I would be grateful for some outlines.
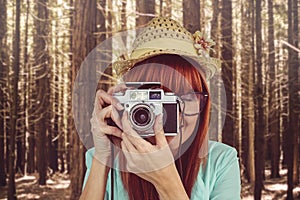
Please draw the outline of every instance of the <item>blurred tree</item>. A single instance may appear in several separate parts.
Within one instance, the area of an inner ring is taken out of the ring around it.
[[[255,81],[256,85],[255,91],[254,96],[255,94],[255,181],[254,196],[255,200],[261,200],[261,194],[263,187],[264,163],[265,165],[264,158],[265,160],[264,153],[264,146],[265,144],[264,139],[264,135],[265,131],[263,102],[264,94],[263,86],[262,67],[262,30],[261,11],[262,9],[261,4],[261,0],[257,0],[255,7],[255,13],[256,19],[255,17],[256,39],[256,58],[255,56],[256,64],[256,75],[257,77]]]
[[[49,28],[49,55],[53,55],[49,61],[50,69],[50,84],[50,88],[49,103],[51,108],[49,111],[49,116],[52,123],[49,123],[49,131],[47,136],[48,152],[47,151],[48,156],[49,168],[51,169],[51,173],[55,173],[58,169],[58,148],[59,140],[63,132],[63,130],[59,128],[60,120],[60,116],[62,115],[60,105],[61,99],[59,99],[59,94],[62,89],[60,81],[60,77],[63,76],[59,73],[59,69],[63,66],[60,66],[59,59],[59,50],[60,46],[58,42],[59,38],[58,37],[59,32],[58,21],[59,21],[58,12],[55,12],[57,7],[58,2],[53,1],[49,3],[49,7],[53,8],[49,13],[49,20],[53,21]]]
[[[4,148],[5,148],[4,144],[5,134],[4,120],[5,112],[4,114],[5,104],[5,98],[4,100],[5,95],[4,91],[5,87],[5,78],[7,75],[7,67],[8,69],[7,62],[6,46],[7,24],[7,16],[6,11],[7,13],[6,4],[7,4],[6,0],[0,0],[0,28],[1,26],[0,33],[0,155],[2,155],[0,158],[0,186],[5,186],[6,184],[6,179],[5,160]]]
[[[220,40],[219,34],[220,35],[220,2],[219,0],[215,0],[212,2],[213,16],[212,14],[211,29],[211,33],[212,39],[214,39],[216,43],[216,45],[214,47],[215,50],[217,55],[214,56],[219,57],[220,57]]]
[[[299,127],[299,123],[297,111],[299,108],[298,90],[299,86],[299,72],[298,74],[299,66],[299,59],[297,50],[298,48],[298,33],[299,35],[298,26],[298,6],[297,1],[293,0],[288,0],[288,41],[289,45],[288,54],[288,78],[289,102],[288,100],[289,108],[289,122],[287,140],[287,146],[288,156],[286,161],[288,168],[288,182],[287,199],[293,199],[293,193],[294,183],[299,182],[299,174],[298,170],[299,163],[295,164],[298,160],[299,151],[298,147]]]
[[[254,98],[253,94],[254,76],[254,59],[255,57],[253,49],[254,45],[254,17],[253,0],[245,0],[242,4],[242,11],[241,22],[243,25],[241,28],[241,40],[243,48],[241,55],[242,72],[241,77],[244,77],[241,79],[242,95],[242,162],[244,167],[243,174],[246,179],[250,182],[253,190],[254,186],[255,177],[254,156]]]
[[[278,97],[276,92],[273,92],[278,90],[277,85],[278,85],[276,81],[275,60],[274,34],[274,28],[273,5],[273,0],[268,0],[268,63],[269,71],[268,69],[269,97],[269,103],[268,101],[269,107],[269,131],[271,135],[271,147],[272,151],[270,151],[271,155],[271,177],[276,178],[280,177],[279,172],[280,149],[280,135],[278,115],[278,110],[279,106],[277,105],[277,101]]]
[[[136,1],[136,14],[137,12],[136,21],[136,27],[140,27],[148,23],[155,15],[155,0],[140,0]]]
[[[47,134],[49,131],[49,97],[50,93],[49,84],[49,40],[48,36],[49,32],[49,14],[47,6],[48,4],[48,0],[37,0],[35,3],[35,9],[37,16],[34,21],[35,25],[36,36],[34,38],[34,44],[35,42],[34,51],[35,65],[37,69],[36,73],[37,95],[37,113],[38,119],[36,124],[37,136],[37,164],[39,175],[39,185],[45,185],[46,183],[48,162],[47,157]]]
[[[34,71],[31,65],[29,66],[28,67],[28,102],[27,106],[28,118],[28,130],[29,134],[28,139],[28,143],[27,162],[27,173],[34,173],[36,168],[36,164],[35,160],[36,155],[35,150],[36,144],[35,146],[36,141],[35,132],[35,125],[34,127],[35,122],[35,118],[36,116],[34,115],[35,111],[36,105],[32,99],[36,96],[36,92],[34,76]]]
[[[233,69],[234,71],[233,64],[233,52],[232,29],[232,0],[222,0],[221,21],[222,46],[221,53],[221,58],[223,59],[222,66],[222,77],[226,93],[226,101],[227,105],[225,123],[223,128],[222,137],[222,142],[223,142],[232,146],[236,146],[235,141],[233,115],[233,88],[234,74]]]
[[[17,126],[18,102],[19,102],[18,95],[19,74],[20,66],[20,17],[21,13],[20,9],[21,5],[20,4],[20,0],[17,0],[15,6],[16,11],[15,22],[15,33],[13,43],[13,54],[12,73],[10,73],[10,79],[12,84],[10,92],[10,98],[12,103],[11,106],[10,118],[10,122],[9,147],[10,145],[9,152],[9,174],[8,195],[8,200],[12,200],[17,199],[16,197],[15,174],[15,146]]]
[[[28,37],[29,29],[29,25],[30,5],[30,1],[26,0],[26,7],[25,20],[24,41],[24,54],[23,58],[24,66],[24,77],[25,75],[24,82],[23,97],[24,103],[24,111],[25,123],[24,130],[25,138],[27,133],[29,133],[27,140],[28,144],[27,146],[26,144],[27,151],[26,162],[27,166],[26,171],[27,169],[27,173],[33,173],[35,169],[34,148],[34,139],[35,139],[34,135],[32,128],[31,122],[29,119],[30,110],[29,108],[31,104],[30,103],[31,98],[30,98],[32,94],[30,93],[31,91],[32,82],[30,81],[31,73],[30,68],[31,64],[29,61],[30,58],[29,53],[28,42],[29,44],[29,35]],[[28,124],[26,124],[26,119],[28,120]]]
[[[71,153],[72,155],[71,148],[71,137],[75,127],[72,112],[72,102],[71,98],[68,98],[67,113],[68,118],[67,123],[67,132],[66,145],[67,155],[66,153],[67,171],[69,175],[71,171]],[[74,21],[74,17],[75,13],[74,9],[70,9],[69,22],[70,20],[68,35],[69,33],[69,52],[73,51],[73,37]],[[72,90],[73,84],[75,78],[75,74],[73,74],[73,65],[68,71],[68,81],[69,79],[68,85],[68,89],[69,87],[71,91]],[[73,63],[73,54],[69,53],[68,60]],[[73,0],[69,0],[69,4],[71,8],[74,8],[74,2]]]
[[[171,0],[160,0],[159,3],[160,3],[159,5],[160,7],[159,12],[160,16],[169,17],[173,16],[172,15],[172,4]]]
[[[212,78],[209,82],[210,86],[215,86],[216,89],[212,89],[210,92],[212,96],[219,97],[214,100],[215,104],[211,107],[212,113],[217,113],[218,117],[214,118],[211,118],[211,124],[214,124],[214,126],[210,126],[209,135],[211,140],[219,141],[220,138],[217,136],[221,135],[222,130],[220,130],[220,125],[222,122],[222,111],[220,110],[221,100],[221,88],[217,86],[221,86],[220,82],[221,78],[220,79],[221,74],[217,73]],[[219,0],[215,0],[212,4],[212,9],[213,11],[211,25],[211,38],[215,41],[216,45],[213,47],[216,53],[212,52],[211,51],[212,57],[215,57],[220,58],[220,41],[220,9],[220,2]]]
[[[17,150],[16,159],[16,172],[18,172],[22,174],[25,174],[25,165],[26,159],[25,161],[26,149],[26,129],[27,131],[26,120],[27,116],[26,107],[27,96],[26,94],[28,90],[27,89],[27,72],[28,68],[27,64],[28,60],[28,23],[29,9],[27,6],[25,16],[25,21],[24,26],[25,24],[25,31],[23,28],[23,23],[21,26],[21,34],[25,36],[23,37],[23,41],[21,41],[20,51],[24,50],[23,54],[23,56],[21,52],[20,54],[22,58],[20,61],[20,66],[21,64],[20,70],[19,91],[18,95],[20,100],[18,106],[18,120],[17,127],[16,146]],[[22,13],[24,4],[21,4],[21,15],[24,16],[23,11]]]
[[[291,108],[289,108],[289,113],[294,112],[294,113],[290,115],[291,118],[295,118],[294,120],[290,120],[290,122],[295,122],[295,124],[291,123],[289,124],[291,129],[291,126],[293,126],[293,130],[294,138],[293,140],[294,144],[293,152],[294,150],[293,165],[293,181],[294,185],[300,184],[299,183],[299,154],[300,149],[299,148],[299,144],[300,134],[297,134],[297,129],[299,132],[300,124],[299,120],[300,114],[299,115],[300,110],[299,91],[300,86],[299,79],[299,64],[300,66],[299,57],[299,37],[300,39],[299,32],[299,21],[298,2],[297,0],[293,0],[293,41],[292,43],[296,50],[294,48],[293,56],[294,54],[293,60],[291,61],[293,68],[292,72],[290,67],[289,68],[289,78],[292,82],[289,82],[289,88],[293,87],[289,96],[293,99],[288,102],[291,103]]]
[[[197,32],[195,31],[200,30],[200,0],[184,0],[182,1],[183,15],[183,24],[186,29],[192,33]]]
[[[104,18],[105,14],[99,15],[97,10],[97,6],[96,1],[88,0],[89,1],[81,0],[75,0],[74,5],[75,12],[73,16],[72,39],[72,86],[74,86],[75,79],[81,65],[84,60],[91,50],[96,47],[97,43],[97,39],[95,35],[97,31],[97,27],[105,27],[105,22]],[[80,140],[79,135],[83,136],[91,134],[89,133],[84,133],[83,130],[90,130],[89,118],[87,120],[84,116],[85,113],[91,111],[87,104],[79,103],[75,103],[81,106],[74,111],[78,113],[72,113],[78,118],[77,121],[79,123],[78,127],[82,127],[76,131],[75,126],[73,126],[71,140],[71,182],[70,186],[71,190],[71,199],[76,199],[80,196],[82,187],[85,169],[84,168],[84,149],[83,145]],[[87,95],[83,96],[73,95],[73,101],[80,102],[90,102],[89,95],[93,92],[91,87],[90,89],[92,91],[85,91]],[[92,78],[95,73],[92,69],[92,67],[86,68],[81,73],[80,81],[84,81],[84,77]],[[101,20],[101,24],[97,25],[97,20]],[[105,5],[102,1],[99,5]],[[81,84],[87,84],[86,81]],[[79,112],[80,111],[86,111],[84,112]],[[102,34],[106,33],[104,31]]]
[[[128,30],[127,29],[127,11],[126,13],[127,0],[122,0],[121,15],[121,23],[122,31]],[[126,39],[125,42],[126,44]]]

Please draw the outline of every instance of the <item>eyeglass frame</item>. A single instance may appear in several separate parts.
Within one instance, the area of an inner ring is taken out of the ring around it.
[[[200,98],[199,105],[200,103],[199,110],[199,111],[195,113],[191,114],[188,114],[184,113],[184,108],[183,111],[183,115],[186,116],[193,116],[200,115],[203,111],[207,103],[207,100],[209,96],[209,94],[204,84],[202,79],[201,78],[201,82],[203,90],[202,92],[197,91],[193,92],[189,92],[185,94],[180,95],[179,96],[180,100],[184,102],[182,99],[182,96],[184,95],[191,94],[191,93],[196,95],[199,94],[200,94]],[[180,110],[182,110],[181,106],[180,105]]]

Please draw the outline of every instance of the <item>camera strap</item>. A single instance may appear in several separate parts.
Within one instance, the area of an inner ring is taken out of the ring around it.
[[[178,151],[177,153],[179,157],[178,156],[179,160],[179,174],[181,178],[182,181],[183,179],[183,171],[182,166],[181,155],[182,139],[182,131],[183,123],[184,123],[183,121],[184,117],[183,119],[184,115],[182,111],[179,129],[179,133],[180,135]],[[184,106],[183,111],[185,107],[186,106]]]
[[[115,172],[114,167],[114,158],[115,160],[114,151],[114,145],[115,144],[111,143],[111,153],[112,157],[111,162],[111,178],[110,180],[111,184],[110,182],[111,186],[111,200],[114,200],[114,170]]]

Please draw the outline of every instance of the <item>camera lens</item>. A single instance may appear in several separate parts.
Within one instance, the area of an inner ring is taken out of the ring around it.
[[[139,126],[144,126],[148,125],[151,120],[151,115],[149,110],[145,107],[140,107],[136,108],[133,112],[132,117],[135,124]]]

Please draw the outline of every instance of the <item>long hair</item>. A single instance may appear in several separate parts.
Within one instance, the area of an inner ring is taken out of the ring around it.
[[[196,63],[192,64],[180,56],[176,55],[165,55],[165,54],[146,59],[139,63],[124,76],[124,80],[134,82],[134,81],[145,82],[145,81],[160,82],[165,86],[172,88],[172,92],[179,93],[185,92],[187,85],[191,86],[194,91],[203,91],[204,87],[208,92],[206,83],[197,69]],[[194,131],[193,140],[187,149],[175,162],[177,169],[182,172],[181,176],[184,187],[189,197],[191,196],[192,189],[195,182],[201,165],[205,162],[205,158],[200,158],[199,155],[202,145],[207,142],[207,134],[209,121],[210,103],[209,96],[206,103],[206,105],[200,116],[200,121],[198,126],[198,130]],[[154,186],[149,182],[132,173],[126,172],[121,172],[121,176],[124,187],[126,189],[131,200],[137,200],[141,199],[146,200],[158,200],[159,198],[158,194]],[[162,67],[162,65],[167,66],[172,68],[174,72],[179,72],[182,78],[179,80],[174,78],[174,73],[170,72],[167,68]],[[184,82],[188,82],[188,84],[184,84]]]

